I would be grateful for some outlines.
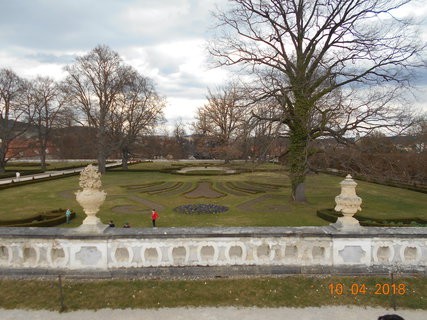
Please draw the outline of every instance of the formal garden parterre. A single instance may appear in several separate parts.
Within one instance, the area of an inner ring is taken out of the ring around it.
[[[251,166],[245,163],[224,165],[224,167],[236,169],[239,173],[209,175],[175,174],[176,171],[190,164],[167,162],[163,163],[142,163],[131,166],[129,172],[118,169],[109,170],[102,178],[107,198],[98,215],[105,224],[111,219],[119,226],[128,221],[133,227],[147,227],[151,225],[150,213],[153,208],[157,210],[161,217],[157,225],[161,227],[257,226],[314,226],[326,225],[332,222],[316,213],[320,210],[334,207],[334,197],[340,193],[339,183],[343,178],[322,174],[312,174],[307,176],[306,187],[308,198],[307,203],[296,203],[290,200],[290,183],[282,166],[275,164],[264,164],[260,166]],[[78,227],[85,216],[76,201],[74,193],[78,188],[78,177],[67,178],[2,190],[0,194],[1,203],[0,212],[0,220],[14,220],[61,208],[70,208],[76,212],[76,218],[69,224],[61,224],[60,227]],[[424,207],[427,202],[427,194],[365,182],[358,182],[357,193],[363,200],[361,216],[376,219],[408,219],[413,218],[426,219],[427,215]],[[174,208],[204,204],[230,208],[220,214],[205,215],[180,214]],[[201,163],[202,169],[209,166]],[[417,227],[423,224],[418,219]]]

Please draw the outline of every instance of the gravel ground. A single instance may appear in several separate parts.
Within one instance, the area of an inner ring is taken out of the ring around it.
[[[211,183],[209,182],[199,182],[197,188],[194,190],[190,192],[185,194],[185,197],[190,198],[198,198],[202,197],[209,198],[217,198],[225,195],[212,189]]]
[[[262,319],[275,320],[292,319],[305,320],[333,320],[337,319],[354,320],[375,320],[380,316],[386,314],[397,314],[401,316],[406,320],[423,320],[427,319],[427,310],[400,310],[396,311],[379,308],[343,307],[301,308],[302,309],[290,308],[236,308],[232,307],[222,308],[176,308],[152,309],[148,310],[136,309],[117,310],[105,309],[97,311],[79,311],[60,314],[56,312],[42,311],[8,310],[4,310],[0,309],[0,319],[3,320],[75,320],[114,320],[118,319],[123,320],[148,320],[152,319],[159,320],[230,320],[234,319],[247,320],[257,320]]]

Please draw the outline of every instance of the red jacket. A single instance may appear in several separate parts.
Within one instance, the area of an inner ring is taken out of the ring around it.
[[[151,218],[152,216],[152,220],[155,220],[160,216],[156,213],[158,212],[153,211],[152,214]]]

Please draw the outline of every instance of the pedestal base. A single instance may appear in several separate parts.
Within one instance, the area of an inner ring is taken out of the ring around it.
[[[358,220],[352,217],[345,216],[343,217],[339,217],[335,224],[331,224],[331,226],[340,231],[360,231],[364,229],[360,224]]]
[[[77,227],[75,230],[80,233],[95,233],[100,234],[98,233],[103,233],[106,228],[108,228],[108,225],[102,223],[100,219],[98,217],[94,216],[89,216],[87,217],[86,217],[81,226]]]

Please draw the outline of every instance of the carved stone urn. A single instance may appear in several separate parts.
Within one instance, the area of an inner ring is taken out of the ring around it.
[[[353,217],[353,216],[357,211],[361,211],[361,207],[362,199],[356,195],[355,189],[358,184],[352,179],[351,175],[347,175],[345,179],[340,183],[341,187],[341,194],[335,197],[336,206],[335,207],[335,211],[339,211],[345,216],[339,217],[337,221],[334,225],[337,229],[346,231],[347,230],[356,230],[361,228],[358,220]]]
[[[88,165],[80,174],[79,184],[82,189],[75,193],[77,202],[82,206],[85,213],[87,215],[79,229],[83,231],[102,232],[106,227],[96,215],[100,207],[105,200],[106,196],[106,193],[99,189],[102,187],[101,176],[97,168],[92,165]]]

